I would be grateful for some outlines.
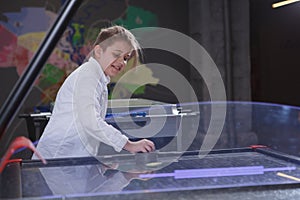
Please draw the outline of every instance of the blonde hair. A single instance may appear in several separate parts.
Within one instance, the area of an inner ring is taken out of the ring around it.
[[[135,37],[130,31],[125,28],[121,26],[116,25],[110,27],[101,29],[101,30],[96,39],[93,45],[93,49],[96,45],[100,45],[101,48],[105,51],[107,47],[112,45],[114,42],[119,41],[124,41],[128,43],[129,45],[133,47],[133,51],[131,57],[131,59],[135,59],[133,61],[133,65],[136,66],[139,60],[139,53],[141,53],[141,49],[139,44]],[[92,57],[94,53],[92,51]]]

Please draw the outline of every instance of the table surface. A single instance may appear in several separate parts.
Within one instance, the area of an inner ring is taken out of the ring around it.
[[[184,197],[191,198],[200,192],[214,191],[205,194],[218,195],[217,191],[244,190],[248,190],[255,191],[270,187],[278,188],[272,192],[277,192],[286,187],[297,189],[300,175],[298,160],[282,154],[275,153],[264,148],[260,151],[254,150],[250,148],[237,149],[213,151],[205,155],[195,151],[191,152],[158,152],[134,155],[130,154],[118,155],[109,157],[87,158],[74,158],[49,160],[48,165],[44,166],[37,161],[30,161],[23,163],[22,170],[22,185],[23,197],[31,198],[34,197],[38,198],[43,197],[73,198],[77,197],[88,198],[95,197],[118,198],[145,194],[145,197],[150,198],[149,194],[153,194],[163,196],[167,194],[191,191]]]

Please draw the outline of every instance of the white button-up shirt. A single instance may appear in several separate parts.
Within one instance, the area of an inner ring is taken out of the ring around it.
[[[108,102],[108,96],[107,85],[110,81],[109,77],[104,74],[103,70],[99,64],[94,58],[90,58],[88,62],[85,63],[68,76],[57,95],[53,112],[51,117],[41,137],[37,146],[37,150],[46,158],[73,157],[93,156],[97,155],[100,143],[104,143],[113,147],[118,152],[120,152],[127,142],[128,138],[119,131],[104,121]],[[32,158],[36,158],[35,154]]]

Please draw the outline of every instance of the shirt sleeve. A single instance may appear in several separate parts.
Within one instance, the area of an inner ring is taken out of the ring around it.
[[[99,83],[99,68],[87,66],[82,68],[74,84],[73,107],[74,113],[73,111],[77,131],[81,140],[87,149],[92,155],[96,155],[98,150],[99,144],[101,142],[105,143],[113,147],[116,151],[120,152],[127,142],[128,138],[115,128],[107,123],[104,119],[102,115],[103,109],[107,109],[105,105],[100,105],[100,103],[104,103],[108,100],[100,101],[99,102],[99,98],[103,98],[103,94],[102,96],[101,93],[106,85]]]

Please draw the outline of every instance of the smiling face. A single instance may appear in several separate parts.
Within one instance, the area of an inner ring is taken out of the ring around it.
[[[120,40],[116,40],[113,44],[109,46],[104,50],[98,45],[95,46],[95,57],[96,59],[100,64],[106,76],[113,77],[119,74],[125,67],[127,63],[128,59],[130,59],[133,51],[133,48],[127,42]]]

